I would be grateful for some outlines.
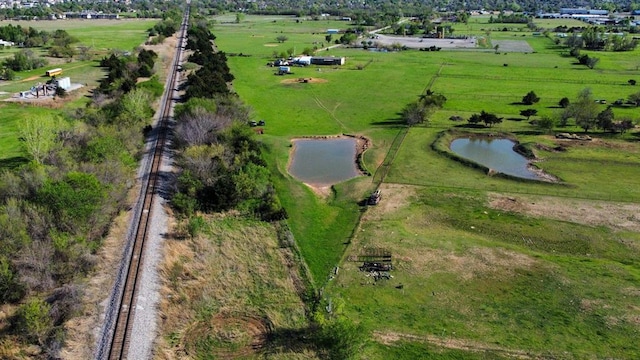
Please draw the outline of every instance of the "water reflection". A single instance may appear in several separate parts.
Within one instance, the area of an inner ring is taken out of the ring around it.
[[[513,150],[515,143],[508,139],[478,138],[459,138],[451,142],[450,148],[453,152],[460,156],[485,166],[498,172],[513,176],[522,178],[540,180],[539,176],[534,172],[528,169],[529,160]]]
[[[300,139],[294,140],[294,149],[289,168],[289,173],[296,178],[306,183],[316,185],[323,186],[335,184],[349,179],[359,175],[355,162],[356,156],[356,140],[351,138],[336,138],[334,139]]]

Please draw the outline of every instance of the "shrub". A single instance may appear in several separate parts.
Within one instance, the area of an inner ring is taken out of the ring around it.
[[[19,281],[8,259],[1,255],[0,256],[0,302],[5,303],[19,301],[24,295],[24,286]]]
[[[150,93],[154,97],[156,98],[161,97],[164,91],[164,85],[159,82],[158,77],[154,75],[149,80],[142,82],[138,83],[137,86],[139,88],[145,90]]]
[[[19,333],[20,333],[28,339],[32,341],[36,341],[39,345],[44,345],[49,335],[53,329],[53,323],[49,314],[50,309],[50,305],[40,299],[32,298],[26,303],[20,306],[17,313],[16,320],[16,327]]]
[[[191,238],[193,238],[197,236],[204,229],[206,225],[206,222],[204,218],[200,216],[193,216],[195,217],[190,217],[187,226],[188,232]]]

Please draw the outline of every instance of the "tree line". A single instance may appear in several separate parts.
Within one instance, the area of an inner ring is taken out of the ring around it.
[[[131,186],[144,144],[144,130],[150,125],[153,112],[151,105],[164,88],[153,75],[157,55],[152,51],[138,49],[130,55],[113,55],[102,60],[101,65],[109,74],[95,91],[91,100],[85,107],[55,115],[30,116],[20,123],[20,138],[28,161],[17,168],[0,172],[0,304],[11,304],[8,320],[11,326],[0,331],[17,346],[31,344],[37,345],[37,358],[57,358],[64,339],[63,323],[78,312],[82,288],[78,281],[91,271],[98,260],[97,252],[114,216],[127,207],[126,194]],[[138,83],[140,76],[152,78]]]
[[[164,18],[167,12],[175,10],[183,6],[183,2],[173,0],[167,1],[156,1],[143,0],[128,2],[78,1],[57,2],[52,4],[37,3],[32,7],[9,7],[0,9],[0,20],[23,19],[30,20],[36,18],[40,20],[46,19],[51,15],[60,15],[66,12],[80,12],[84,10],[106,13],[119,14],[126,14],[128,16],[139,18]]]
[[[188,30],[187,49],[194,51],[188,59],[200,67],[189,74],[183,86],[185,103],[176,107],[175,141],[178,163],[181,168],[172,202],[178,213],[189,216],[198,211],[222,211],[237,209],[248,215],[267,221],[280,220],[288,216],[280,204],[270,180],[270,175],[261,153],[261,146],[254,131],[249,127],[250,109],[242,103],[236,94],[230,92],[228,84],[235,79],[230,72],[224,52],[214,51],[212,42],[215,38],[204,21],[194,21]]]
[[[569,120],[573,119],[575,125],[581,128],[586,132],[593,129],[599,129],[603,131],[622,134],[635,127],[636,121],[627,117],[616,120],[612,105],[607,106],[604,110],[600,110],[599,101],[595,99],[590,89],[586,88],[579,92],[576,98],[572,101],[567,97],[560,99],[558,105],[561,110],[554,116],[544,116],[531,122],[531,124],[544,131],[552,131],[556,126],[563,127],[569,126]],[[489,127],[502,122],[503,118],[483,110],[481,112],[472,114],[467,120],[469,124],[476,125],[481,123]],[[539,102],[540,98],[533,90],[524,95],[520,104],[530,106]],[[640,106],[640,92],[630,94],[626,103],[631,105]],[[518,112],[528,120],[539,113],[535,108],[527,108]],[[459,121],[463,118],[452,116],[450,120]],[[617,100],[615,105],[623,106],[622,100]]]

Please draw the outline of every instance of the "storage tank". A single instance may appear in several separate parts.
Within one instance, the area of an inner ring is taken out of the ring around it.
[[[57,79],[58,84],[56,85],[58,86],[65,90],[68,90],[71,86],[70,77],[65,77],[63,78]]]

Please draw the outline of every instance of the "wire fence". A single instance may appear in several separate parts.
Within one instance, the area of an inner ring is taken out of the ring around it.
[[[544,196],[583,200],[604,201],[626,203],[632,204],[640,202],[640,192],[634,196],[628,194],[618,194],[602,192],[588,191],[582,191],[558,184],[541,184],[546,186],[519,188],[504,188],[497,186],[490,185],[486,186],[463,186],[449,185],[434,183],[429,183],[391,179],[388,183],[447,190],[452,192],[459,191],[466,191],[471,190],[475,191],[498,192],[508,194],[514,194],[534,196]]]

